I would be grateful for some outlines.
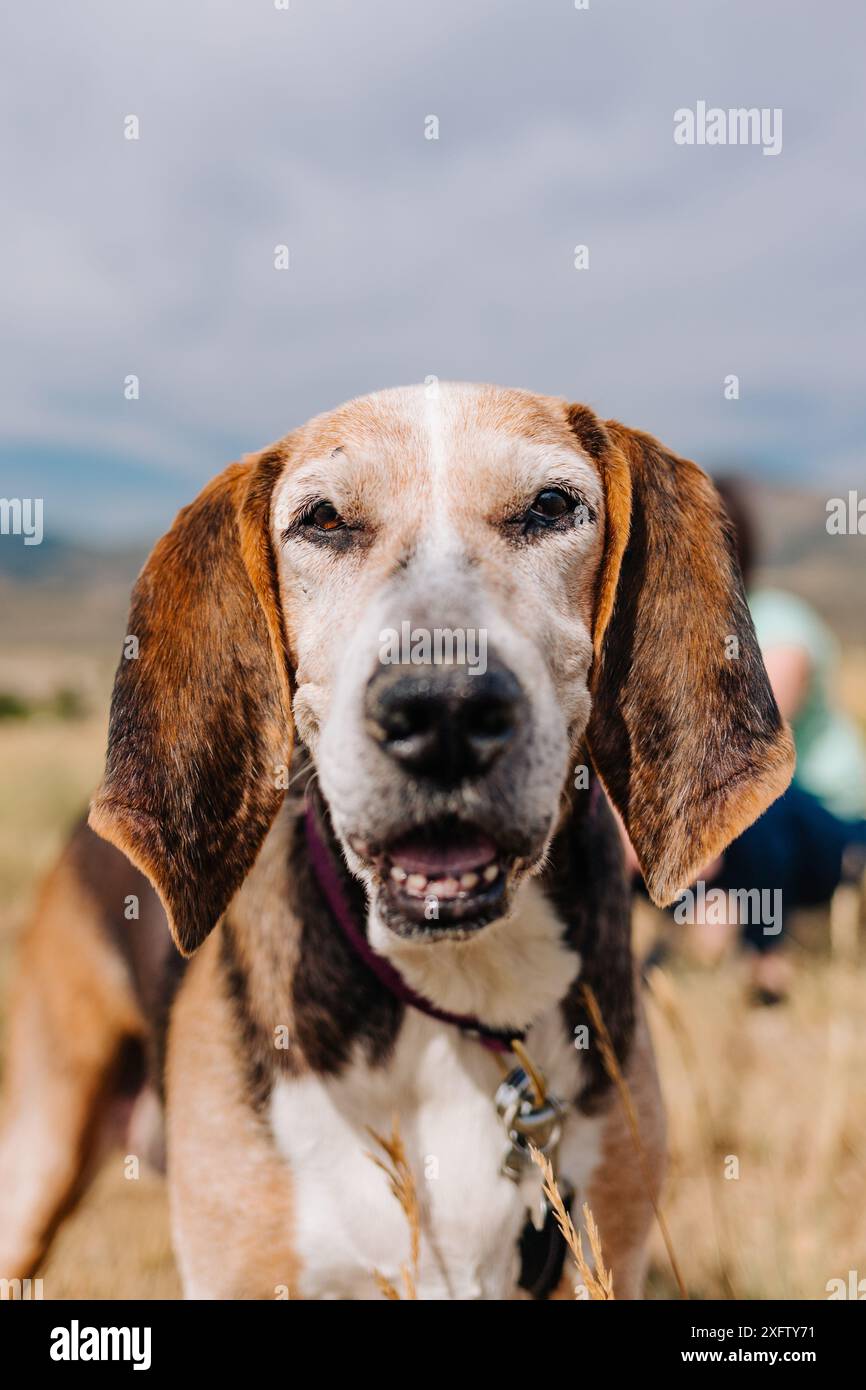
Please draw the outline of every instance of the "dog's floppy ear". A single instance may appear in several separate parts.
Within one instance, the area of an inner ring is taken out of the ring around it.
[[[601,471],[606,495],[606,541],[597,600],[589,743],[592,759],[628,830],[652,899],[666,906],[698,873],[784,791],[794,771],[793,742],[773,697],[749,612],[726,515],[712,483],[694,463],[673,456],[653,438],[610,421],[603,424],[581,406],[569,410],[571,425]]]
[[[170,532],[156,545],[133,590],[128,632],[113,691],[105,778],[91,806],[90,824],[148,876],[161,897],[175,942],[184,955],[193,952],[215,924],[249,870],[283,798],[292,740],[289,671],[269,528],[270,494],[286,459],[278,448],[225,470],[177,518]]]

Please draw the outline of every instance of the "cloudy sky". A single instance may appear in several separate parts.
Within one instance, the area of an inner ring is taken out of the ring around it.
[[[866,210],[862,72],[866,11],[860,0],[597,0],[584,12],[566,0],[293,0],[285,12],[267,0],[43,0],[5,12],[1,85],[4,215],[0,229],[0,492],[45,498],[45,529],[105,543],[153,535],[219,466],[352,395],[428,376],[495,381],[573,397],[653,432],[707,465],[732,464],[828,492],[864,479],[864,233]],[[675,145],[673,111],[696,105],[782,108],[783,150],[774,158],[755,148]],[[726,374],[739,375],[740,400],[723,398]],[[274,269],[275,245],[289,245],[290,270]],[[124,400],[124,378],[140,377],[140,400]],[[577,243],[589,246],[589,269],[573,268]],[[124,118],[138,116],[140,140],[124,139]],[[439,118],[439,140],[424,139],[427,116]]]

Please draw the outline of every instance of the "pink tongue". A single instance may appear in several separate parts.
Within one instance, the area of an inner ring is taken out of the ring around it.
[[[485,866],[496,858],[496,846],[488,836],[476,831],[468,831],[452,843],[436,843],[419,835],[407,835],[390,847],[389,856],[392,863],[408,873],[419,873],[428,878],[455,875]]]

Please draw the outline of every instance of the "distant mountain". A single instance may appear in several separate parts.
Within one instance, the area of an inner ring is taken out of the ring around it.
[[[110,549],[90,547],[57,536],[45,535],[40,545],[26,545],[20,536],[0,535],[0,576],[23,584],[64,582],[73,585],[128,579],[132,583],[149,551],[148,545]]]
[[[757,529],[759,566],[758,581],[792,590],[813,604],[843,641],[866,644],[866,537],[855,535],[834,535],[827,532],[827,496],[750,481],[747,486]]]
[[[107,551],[48,536],[39,546],[24,546],[20,537],[0,535],[0,689],[8,685],[16,652],[28,651],[35,657],[57,657],[59,673],[61,652],[69,659],[99,652],[116,652],[125,630],[130,591],[148,551],[145,546]]]

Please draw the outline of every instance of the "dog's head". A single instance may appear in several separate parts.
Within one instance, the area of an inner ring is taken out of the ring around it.
[[[319,417],[260,455],[228,468],[185,510],[155,549],[134,591],[127,649],[116,679],[105,781],[94,802],[90,822],[148,874],[163,899],[176,942],[186,954],[199,945],[246,876],[283,798],[295,727],[310,753],[348,864],[367,884],[380,920],[394,932],[431,941],[473,932],[508,912],[516,887],[540,865],[567,795],[581,796],[575,765],[586,749],[625,822],[654,900],[664,904],[786,787],[794,764],[791,742],[767,682],[719,499],[702,471],[645,436],[564,401],[492,387],[442,385],[381,392]]]

